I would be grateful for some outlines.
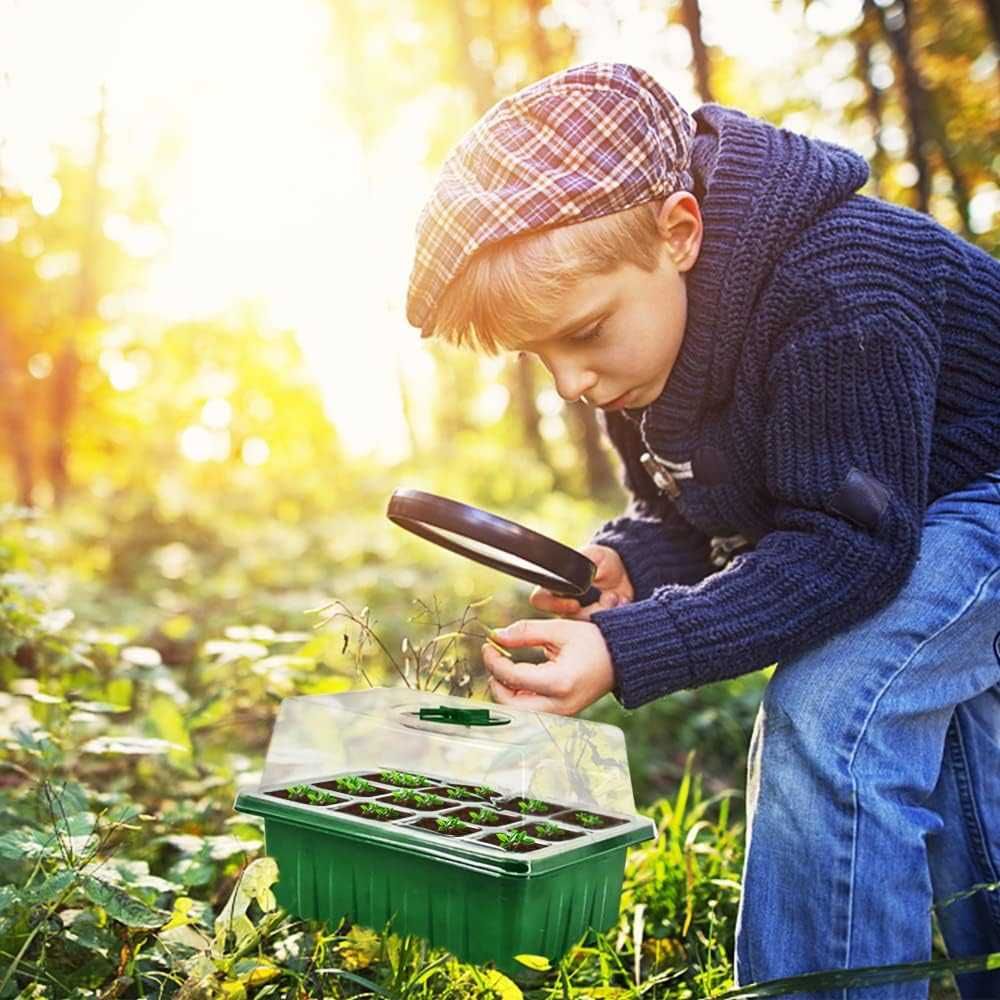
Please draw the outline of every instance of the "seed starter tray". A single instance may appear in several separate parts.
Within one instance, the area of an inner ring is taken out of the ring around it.
[[[395,933],[418,935],[472,963],[492,961],[505,972],[519,969],[513,956],[533,953],[556,961],[589,927],[603,931],[617,919],[627,847],[656,836],[652,820],[618,809],[595,810],[575,796],[516,794],[524,782],[525,751],[533,745],[531,739],[501,747],[505,762],[514,754],[522,766],[479,784],[466,772],[473,765],[461,757],[465,773],[429,768],[402,770],[399,761],[415,759],[395,745],[391,754],[368,759],[367,766],[318,770],[303,778],[302,769],[318,757],[304,752],[292,767],[285,752],[267,769],[259,790],[239,793],[236,809],[264,817],[267,852],[277,860],[280,876],[276,891],[279,902],[294,915],[336,922],[346,916],[354,922],[381,930],[388,922]],[[375,691],[285,700],[289,702],[332,701]],[[550,728],[557,717],[504,709],[505,715],[543,718]],[[434,696],[432,704],[469,706],[469,700]],[[493,823],[472,818],[479,808],[497,814]],[[423,703],[429,697],[423,692],[405,692],[408,701]],[[461,829],[441,829],[437,820],[458,820]],[[631,803],[631,785],[618,799]],[[464,726],[466,738],[482,737]],[[383,818],[377,814],[388,807],[393,813]],[[571,720],[579,725],[613,727]]]

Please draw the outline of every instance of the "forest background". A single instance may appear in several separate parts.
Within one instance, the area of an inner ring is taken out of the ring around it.
[[[396,486],[425,488],[503,513],[577,546],[624,502],[617,466],[588,407],[564,404],[531,360],[485,359],[421,342],[402,314],[415,219],[437,166],[458,136],[494,101],[544,74],[593,58],[640,63],[691,107],[713,100],[860,151],[873,168],[867,192],[925,211],[993,254],[1000,254],[1000,76],[999,0],[494,0],[300,0],[285,3],[0,1],[0,996],[709,996],[730,988],[746,744],[765,676],[758,673],[624,712],[608,697],[584,714],[625,728],[637,803],[658,821],[661,839],[631,856],[620,926],[581,944],[558,968],[527,969],[525,982],[456,963],[395,936],[294,922],[256,899],[250,937],[219,936],[216,917],[241,901],[241,874],[261,850],[260,827],[231,811],[235,791],[256,782],[279,700],[373,684],[412,684],[485,697],[477,642],[427,645],[475,603],[478,620],[495,627],[528,614],[527,588],[408,537],[383,517]],[[310,609],[341,600],[352,615],[318,629]],[[370,627],[396,661],[358,638]]]

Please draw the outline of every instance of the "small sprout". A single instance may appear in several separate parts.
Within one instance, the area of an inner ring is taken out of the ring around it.
[[[304,801],[316,805],[326,805],[335,803],[340,801],[337,796],[306,784],[296,784],[285,789],[290,799],[298,801]]]
[[[529,845],[537,842],[522,830],[515,830],[513,831],[501,832],[497,834],[497,839],[500,845],[505,849],[511,849],[520,846]]]
[[[458,817],[450,816],[436,817],[435,822],[438,828],[444,832],[461,830],[467,827]]]
[[[484,824],[493,823],[500,818],[500,814],[492,810],[484,808],[480,808],[470,812],[470,817],[474,822]]]
[[[424,793],[414,793],[415,803],[421,807],[436,808],[445,804],[445,800],[435,795]]]
[[[418,787],[427,784],[426,780],[420,776],[396,770],[386,770],[379,772],[379,778],[387,783],[411,787]]]
[[[389,798],[396,802],[400,802],[406,804],[410,804],[424,808],[436,808],[444,804],[444,800],[437,796],[425,793],[421,793],[408,790],[399,790],[390,794]]]
[[[547,838],[559,837],[563,832],[562,828],[550,822],[537,823],[535,828],[537,835]]]
[[[546,804],[540,800],[534,799],[519,799],[517,803],[518,809],[523,813],[544,813],[548,808]]]
[[[376,791],[376,787],[366,780],[358,777],[351,776],[335,779],[335,784],[337,788],[352,794],[367,794]]]
[[[386,806],[376,803],[367,802],[360,805],[360,811],[367,816],[373,816],[379,819],[385,819],[390,818],[393,814],[393,810]]]
[[[486,786],[481,785],[475,787],[473,790],[476,794],[483,798],[492,798],[498,795],[496,791]]]
[[[577,812],[574,814],[577,822],[584,826],[593,828],[602,825],[602,819],[597,815],[587,812]]]
[[[316,788],[309,788],[306,794],[306,797],[309,803],[315,805],[329,805],[341,801],[338,797],[326,791]]]

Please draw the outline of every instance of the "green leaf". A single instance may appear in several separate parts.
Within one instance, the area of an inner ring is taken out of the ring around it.
[[[516,961],[530,969],[541,972],[551,970],[551,964],[547,957],[529,954],[521,954],[513,956]]]
[[[82,752],[100,754],[154,755],[166,754],[172,751],[186,751],[185,747],[162,739],[146,738],[131,736],[107,737],[99,737],[89,741],[80,748]]]
[[[85,813],[88,809],[88,794],[82,785],[74,781],[67,781],[61,785],[48,785],[53,799],[61,813],[68,816],[78,813]]]
[[[192,857],[183,858],[174,863],[167,872],[167,877],[178,882],[187,887],[206,885],[216,876],[216,866],[199,854]]]
[[[129,927],[154,928],[162,926],[169,918],[170,914],[150,907],[118,888],[90,875],[83,875],[81,881],[81,886],[88,899],[105,910],[109,917]]]
[[[58,840],[54,833],[24,827],[20,827],[0,836],[0,858],[11,860],[36,860],[43,857],[51,857],[58,854]]]
[[[66,925],[64,932],[66,939],[85,949],[105,958],[116,952],[120,944],[110,925],[101,926],[105,921],[98,911],[87,909],[86,910],[64,911],[60,916]]]
[[[13,905],[20,901],[20,897],[13,887],[8,885],[2,885],[0,888],[0,914]]]
[[[205,837],[205,846],[208,858],[217,861],[227,859],[239,853],[252,853],[258,850],[263,846],[260,840],[244,840],[229,834]]]
[[[75,701],[71,704],[74,710],[98,714],[119,714],[128,712],[130,710],[128,705],[122,705],[96,701]]]
[[[156,736],[178,748],[168,751],[168,759],[176,766],[189,766],[192,752],[192,747],[184,714],[173,699],[162,695],[157,695],[151,700],[149,708],[146,714],[148,722]]]
[[[65,869],[45,879],[40,885],[32,887],[25,892],[25,898],[34,904],[47,904],[58,898],[76,879],[76,872]]]

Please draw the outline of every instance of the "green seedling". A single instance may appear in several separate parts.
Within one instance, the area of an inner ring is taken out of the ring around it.
[[[444,800],[434,795],[406,790],[401,790],[391,793],[389,798],[396,802],[415,805],[425,808],[435,808],[444,804]]]
[[[340,801],[337,797],[323,790],[304,784],[297,784],[286,789],[290,798],[300,801],[304,801],[314,805],[326,805],[335,803]]]
[[[554,823],[544,822],[536,825],[535,829],[538,836],[546,838],[558,838],[564,831]]]
[[[483,798],[491,798],[496,797],[499,793],[487,786],[476,786],[473,790],[475,794],[476,794]]]
[[[524,813],[544,813],[549,808],[545,803],[540,800],[534,799],[520,799],[517,803],[518,810]]]
[[[578,812],[574,814],[577,822],[586,827],[592,828],[602,825],[603,821],[600,817],[588,812]]]
[[[518,846],[528,845],[536,843],[534,839],[521,830],[515,830],[513,831],[501,832],[497,834],[497,839],[500,845],[505,849],[511,849]]]
[[[447,817],[437,817],[435,821],[437,828],[445,832],[461,830],[467,827],[458,817],[449,816]]]
[[[379,778],[387,783],[400,785],[413,788],[428,784],[425,779],[417,775],[395,770],[386,770],[379,773]]]
[[[337,788],[352,794],[367,794],[376,791],[376,787],[364,779],[352,776],[335,779],[335,784]]]
[[[373,816],[380,819],[387,819],[393,815],[393,810],[386,806],[375,803],[365,803],[360,806],[360,811],[367,816]]]
[[[474,822],[484,824],[489,824],[494,822],[500,818],[500,814],[492,810],[483,808],[471,811],[469,815]]]

